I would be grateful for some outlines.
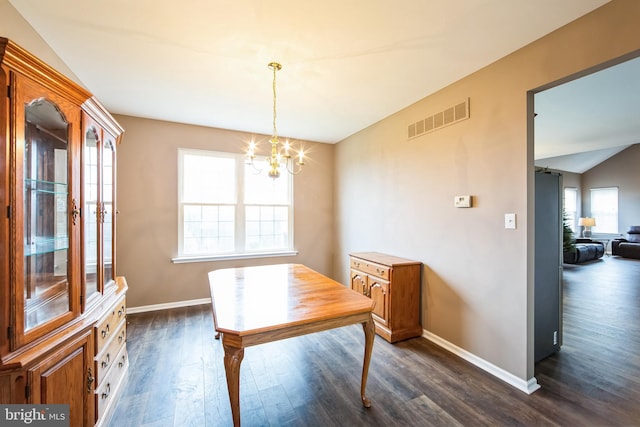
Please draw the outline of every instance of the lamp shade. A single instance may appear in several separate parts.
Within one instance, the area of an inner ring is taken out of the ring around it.
[[[594,227],[596,224],[595,218],[589,217],[585,217],[583,218],[579,218],[579,226]]]

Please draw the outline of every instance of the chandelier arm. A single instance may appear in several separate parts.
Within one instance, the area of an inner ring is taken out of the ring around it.
[[[302,166],[299,162],[297,165],[298,165],[298,169],[299,170],[295,171],[295,164],[296,165],[295,161],[294,161],[290,159],[292,161],[288,161],[285,163],[285,167],[288,173],[292,175],[297,175],[301,172],[302,172],[303,167]],[[294,165],[293,168],[294,170],[291,170],[289,165],[290,163]]]
[[[252,160],[249,162],[250,164],[254,170],[254,174],[257,175],[261,173],[263,169],[264,168],[260,168],[256,167],[255,163],[252,158]]]

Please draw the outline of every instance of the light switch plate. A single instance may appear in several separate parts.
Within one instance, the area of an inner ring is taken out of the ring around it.
[[[470,195],[466,195],[464,196],[455,196],[454,199],[454,206],[457,208],[467,208],[471,207],[471,197]]]
[[[514,213],[506,213],[505,216],[505,229],[516,229],[516,214]]]

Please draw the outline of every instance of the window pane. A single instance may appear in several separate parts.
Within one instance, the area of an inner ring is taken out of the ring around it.
[[[613,187],[609,188],[590,189],[591,209],[591,216],[595,218],[596,224],[593,228],[593,232],[598,233],[618,233],[618,188]]]
[[[564,211],[567,222],[569,226],[574,233],[576,232],[577,216],[577,188],[564,188]]]
[[[276,206],[251,206],[246,208],[247,212],[246,217],[252,219],[247,219],[245,228],[246,234],[246,245],[248,249],[255,250],[278,249],[287,249],[289,244],[288,228],[288,207]]]
[[[260,232],[260,222],[258,221],[247,221],[246,224],[246,234],[248,237],[251,236],[259,236]]]
[[[236,197],[236,186],[235,159],[224,157],[216,157],[208,155],[185,154],[181,157],[183,161],[182,168],[183,175],[182,180],[182,202],[210,203],[235,203]]]
[[[257,175],[251,165],[245,165],[245,171],[244,175],[245,183],[245,203],[250,204],[289,204],[290,175],[286,171],[281,174],[279,178],[273,179],[269,178],[265,175],[266,171]]]
[[[273,219],[273,208],[271,207],[262,207],[260,210],[260,220],[263,222],[268,221],[272,221]]]
[[[188,255],[199,254],[207,254],[233,251],[235,244],[235,231],[233,216],[229,211],[233,211],[233,207],[226,206],[204,205],[188,205],[184,207],[183,224],[183,253]],[[231,217],[231,221],[220,221],[220,211]]]
[[[219,225],[219,235],[222,237],[233,237],[234,235],[234,222],[230,221],[228,222],[220,222]]]
[[[193,206],[189,205],[184,207],[184,219],[186,222],[189,221],[200,221],[202,212],[200,206]]]
[[[259,221],[260,217],[260,208],[256,206],[247,206],[245,210],[246,214],[245,215],[247,221]]]
[[[234,218],[235,214],[235,208],[232,206],[220,206],[219,209],[219,220],[221,221],[228,222],[232,222],[236,219]]]

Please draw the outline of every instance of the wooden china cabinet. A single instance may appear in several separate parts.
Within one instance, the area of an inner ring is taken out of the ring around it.
[[[35,404],[69,404],[71,426],[91,426],[105,423],[127,369],[125,296],[127,288],[126,279],[116,276],[115,259],[115,179],[116,149],[124,130],[91,94],[8,39],[0,38],[0,172],[1,176],[0,205],[3,210],[0,236],[0,403]]]

